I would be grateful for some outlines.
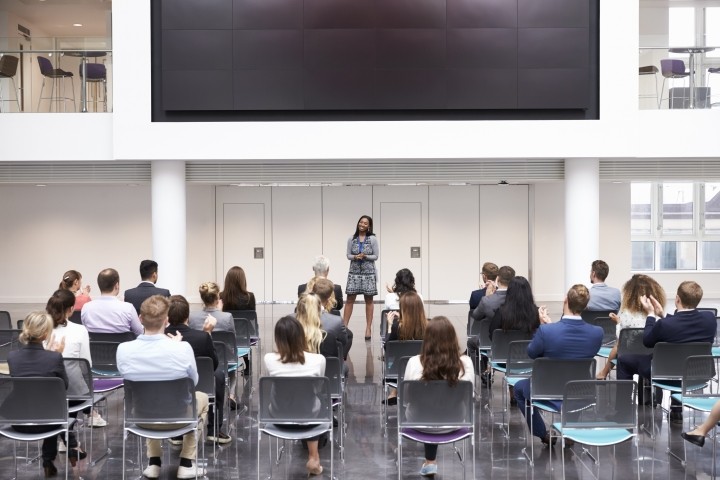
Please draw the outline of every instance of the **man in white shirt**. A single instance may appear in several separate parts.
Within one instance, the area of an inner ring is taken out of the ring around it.
[[[81,322],[90,333],[122,333],[131,331],[136,335],[143,334],[143,328],[133,305],[119,300],[117,296],[120,290],[119,275],[115,269],[107,268],[98,273],[97,282],[102,295],[85,304],[81,312]]]

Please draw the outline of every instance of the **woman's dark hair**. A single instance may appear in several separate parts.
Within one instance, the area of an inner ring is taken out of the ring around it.
[[[228,271],[225,278],[223,291],[220,293],[220,297],[223,302],[223,311],[236,310],[240,308],[239,299],[244,298],[248,298],[250,294],[247,289],[247,285],[246,276],[244,270],[238,266],[233,266]]]
[[[175,326],[183,324],[189,317],[189,310],[190,312],[189,304],[183,295],[173,295],[169,297],[168,324]]]
[[[505,302],[500,308],[500,312],[502,316],[502,330],[516,330],[529,333],[533,332],[540,326],[538,307],[535,305],[531,287],[526,278],[521,276],[515,276],[509,283]]]
[[[52,318],[54,327],[61,325],[65,325],[67,322],[67,315],[66,317],[67,310],[73,307],[75,303],[75,296],[71,291],[64,289],[60,289],[55,291],[46,304],[46,311]]]
[[[281,363],[294,363],[305,364],[304,352],[306,344],[305,334],[303,327],[298,320],[291,316],[284,316],[276,323],[274,331],[274,337]]]
[[[399,307],[400,305],[400,317],[398,331],[398,340],[422,340],[426,334],[427,320],[422,300],[418,294],[414,292],[407,292],[400,297]]]
[[[76,280],[80,280],[82,277],[78,271],[74,270],[69,270],[63,274],[63,277],[57,289],[69,290],[73,285]]]
[[[460,358],[460,350],[457,336],[453,326],[446,316],[438,316],[431,319],[428,323],[421,349],[420,360],[423,369],[422,380],[428,381],[437,380],[446,380],[451,386],[456,384],[465,373],[463,364]]]
[[[405,267],[397,272],[395,278],[393,287],[393,291],[399,295],[410,291],[415,292],[415,281],[414,276],[410,270]]]
[[[373,230],[373,221],[371,217],[367,215],[362,215],[358,220],[356,224],[356,229],[353,238],[357,238],[359,235],[359,230],[358,225],[360,221],[364,218],[368,220],[369,225],[368,230],[366,234],[367,236],[371,236],[374,235]]]

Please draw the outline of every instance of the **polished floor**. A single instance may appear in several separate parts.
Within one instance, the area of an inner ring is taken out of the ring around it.
[[[380,369],[380,353],[376,323],[373,341],[363,342],[363,309],[358,304],[349,327],[358,334],[347,359],[350,371],[347,386],[347,428],[344,462],[335,446],[335,477],[341,479],[398,479],[398,467],[396,463],[397,432],[395,419],[390,417],[386,431],[382,427]],[[483,388],[476,404],[477,435],[476,440],[476,479],[547,479],[564,478],[559,445],[549,450],[536,440],[534,468],[530,465],[521,452],[525,442],[526,427],[518,408],[512,408],[509,415],[510,435],[507,439],[499,428],[500,416],[490,414],[489,408],[499,409],[501,381],[498,377],[490,390]],[[265,436],[258,445],[257,423],[252,419],[257,410],[257,395],[250,388],[257,385],[257,362],[253,368],[255,376],[243,386],[243,401],[250,409],[231,421],[228,431],[234,442],[218,448],[216,462],[212,458],[212,444],[206,443],[205,450],[208,479],[243,479],[269,475],[271,464],[273,478],[296,479],[307,477],[305,467],[306,453],[300,444],[288,444],[277,466],[268,456],[270,443]],[[640,477],[662,479],[711,479],[711,441],[703,449],[687,444],[687,467],[668,455],[668,422],[656,411],[656,433],[654,441],[646,432],[638,437],[640,457]],[[125,469],[127,478],[140,478],[141,470],[134,464],[138,451],[136,439],[128,438],[128,460],[122,464],[121,395],[114,395],[109,404],[108,427],[95,430],[93,454],[96,458],[102,454],[103,434],[107,435],[111,454],[92,466],[88,459],[79,463],[74,472],[75,478],[94,479],[119,479]],[[575,456],[566,448],[565,463],[566,479],[593,479],[590,469],[600,472],[600,478],[637,479],[637,465],[634,445],[628,442],[617,447],[601,449],[598,468],[579,446],[574,447]],[[264,353],[272,350],[272,321],[293,310],[292,305],[259,306]],[[437,479],[463,479],[463,468],[451,446],[441,446],[438,454],[439,470]],[[402,478],[418,478],[423,454],[422,445],[403,441]],[[428,305],[428,314],[449,316],[456,328],[464,345],[467,305]],[[3,438],[0,442],[0,479],[13,478],[13,443]],[[679,433],[700,419],[686,414],[685,426],[669,425],[669,446],[682,456],[684,445]],[[179,448],[166,445],[161,479],[176,478]],[[36,461],[29,464],[20,458],[18,478],[39,478],[43,474]],[[318,478],[330,478],[330,449],[328,445],[319,451],[325,471]],[[465,471],[467,478],[472,478],[471,452],[468,446]],[[557,318],[561,304],[548,305],[553,318]],[[17,455],[25,456],[26,448],[18,444]],[[37,452],[37,446],[31,445],[30,456]],[[640,423],[651,418],[644,416],[640,411]],[[261,450],[260,465],[257,460],[258,446]],[[380,306],[376,306],[375,316],[379,317]],[[58,467],[64,466],[62,460],[57,460]]]

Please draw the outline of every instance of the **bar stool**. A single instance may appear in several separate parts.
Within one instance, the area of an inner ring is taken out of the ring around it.
[[[647,98],[654,98],[659,109],[660,103],[658,95],[658,88],[657,90],[658,82],[657,76],[659,69],[654,65],[645,66],[639,67],[639,74],[640,78],[645,76],[654,75],[654,95],[649,93],[645,94],[640,94],[639,97],[640,99]]]
[[[684,61],[679,59],[661,59],[661,73],[663,77],[663,82],[661,90],[661,97],[659,102],[659,106],[662,103],[665,83],[668,79],[672,80],[689,78],[690,72],[686,70]],[[668,107],[670,108],[673,103],[673,98],[670,98],[670,93],[668,96]],[[685,104],[685,99],[687,98],[689,103],[689,97],[682,96],[683,107]]]
[[[3,55],[0,59],[0,80],[5,78],[10,79],[15,95],[15,101],[17,104],[18,112],[21,111],[19,100],[18,91],[14,78],[17,72],[19,58],[11,55]],[[2,85],[0,82],[0,111],[2,111],[2,106],[3,102],[13,102],[10,98],[4,100],[2,93]]]
[[[712,68],[708,68],[707,73],[705,85],[709,87],[710,85],[710,79],[711,74],[720,74],[720,67],[710,67]],[[720,102],[713,102],[715,103],[711,103],[711,107],[716,106],[720,106]]]
[[[72,101],[73,111],[76,111],[74,89],[73,73],[59,69],[54,69],[51,62],[47,57],[38,56],[37,58],[41,73],[43,76],[43,82],[41,88],[37,111],[40,112],[40,104],[43,99],[51,100],[49,111],[51,111],[53,101],[57,103],[63,102],[63,110],[65,110],[65,102]],[[69,78],[71,82],[72,98],[64,96],[64,83],[61,81]],[[47,78],[52,79],[51,92],[49,97],[43,97],[43,92]],[[59,93],[56,94],[56,87]]]
[[[107,113],[107,73],[106,66],[102,63],[87,63],[85,67],[88,77],[83,80],[89,83],[92,83],[96,86],[102,82],[103,88],[103,95],[102,99],[103,105],[103,111]],[[79,71],[81,79],[83,74],[83,67],[82,63],[79,67]],[[96,102],[97,100],[97,89],[94,96]],[[98,111],[96,107],[94,111]]]

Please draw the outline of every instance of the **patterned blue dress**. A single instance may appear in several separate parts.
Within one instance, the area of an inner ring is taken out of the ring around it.
[[[350,264],[346,289],[346,293],[350,295],[368,295],[372,296],[377,295],[377,282],[375,264],[379,254],[379,249],[376,236],[372,235],[368,235],[361,243],[358,238],[351,237],[348,241],[347,248],[347,254]],[[362,252],[367,256],[362,260],[355,260],[354,256]]]

